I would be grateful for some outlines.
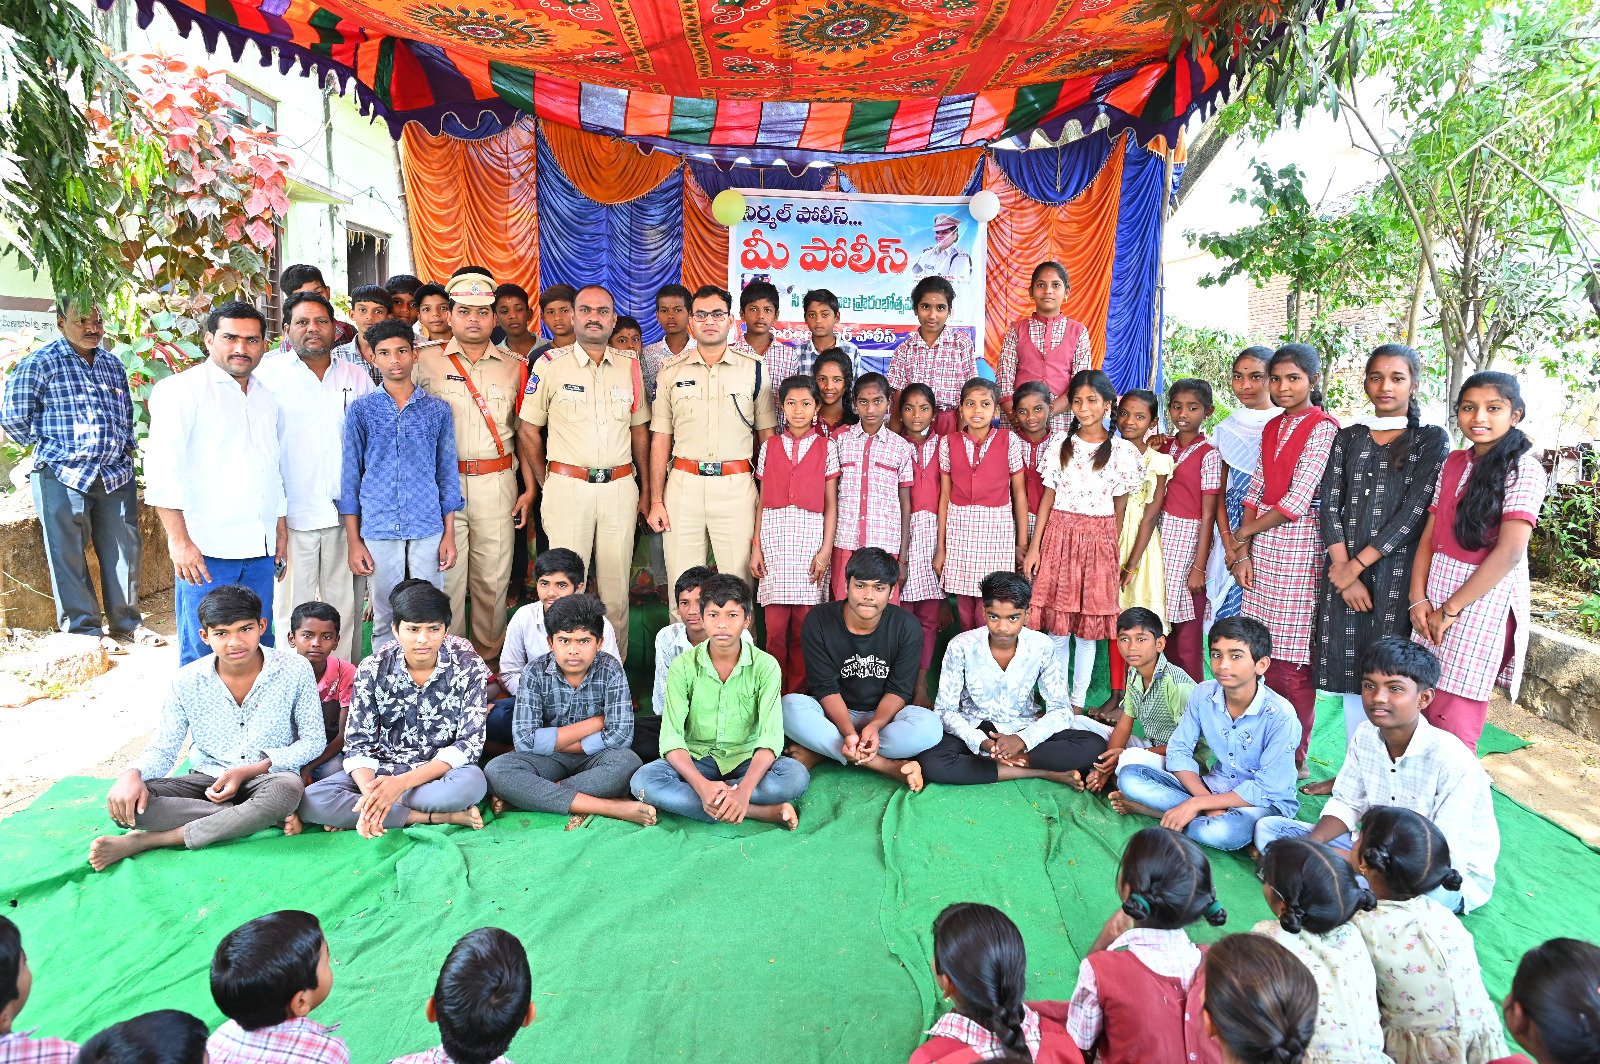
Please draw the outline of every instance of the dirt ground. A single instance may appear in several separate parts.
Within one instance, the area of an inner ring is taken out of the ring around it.
[[[0,819],[24,808],[60,778],[77,774],[110,778],[127,767],[140,753],[153,730],[177,659],[175,639],[166,648],[130,648],[127,654],[113,658],[113,668],[80,690],[15,709],[0,709]],[[1600,788],[1600,744],[1587,741],[1497,696],[1491,708],[1491,721],[1533,744],[1515,753],[1487,757],[1484,764],[1502,792],[1564,826],[1592,846],[1600,847],[1600,811],[1590,799]],[[173,626],[170,614],[146,618],[151,626],[172,638]]]

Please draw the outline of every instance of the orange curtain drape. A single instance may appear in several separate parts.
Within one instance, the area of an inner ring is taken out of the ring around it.
[[[462,265],[474,264],[489,268],[498,282],[514,282],[534,293],[539,285],[539,261],[535,130],[532,122],[520,122],[500,134],[476,142],[427,135],[415,124],[406,125],[402,135],[403,171],[410,221],[412,256],[416,274],[427,281],[442,281]]]
[[[848,179],[858,192],[869,194],[892,194],[925,197],[959,196],[964,192],[984,154],[982,148],[971,148],[920,156],[840,166],[837,171]]]
[[[711,211],[711,197],[703,190],[690,169],[685,167],[683,184],[684,243],[682,269],[682,283],[692,291],[704,284],[728,285],[728,252],[729,230],[713,218]]]
[[[631,143],[553,123],[540,123],[540,132],[566,178],[587,198],[603,204],[613,205],[628,202],[653,190],[669,177],[681,164],[677,158],[664,153],[647,154]]]
[[[1119,138],[1102,170],[1076,199],[1060,206],[1043,205],[1021,193],[992,161],[986,159],[983,187],[996,193],[1002,202],[999,216],[988,224],[986,300],[985,359],[997,367],[1006,331],[1012,323],[1032,313],[1033,307],[1029,292],[1030,275],[1036,263],[1053,259],[1068,270],[1070,291],[1063,310],[1070,317],[1084,323],[1089,329],[1095,366],[1103,365],[1124,156],[1123,141]]]

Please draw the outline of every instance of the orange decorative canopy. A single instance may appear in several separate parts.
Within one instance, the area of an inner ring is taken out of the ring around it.
[[[1132,129],[1143,138],[1172,133],[1190,110],[1212,98],[1226,76],[1207,56],[1170,55],[1170,37],[1161,0],[677,0],[137,0],[146,21],[155,2],[167,7],[183,30],[199,29],[213,47],[221,34],[238,53],[246,41],[271,47],[284,68],[298,61],[354,80],[360,98],[398,129],[411,120],[434,132],[475,138],[497,132],[523,114],[596,132],[707,149],[785,151],[792,155],[893,155],[979,144],[1041,128],[1058,133],[1070,122]]]

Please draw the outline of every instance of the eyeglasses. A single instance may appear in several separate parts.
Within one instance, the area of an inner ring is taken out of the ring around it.
[[[730,315],[728,311],[724,310],[712,310],[710,311],[693,311],[693,318],[698,322],[720,322],[728,319]]]

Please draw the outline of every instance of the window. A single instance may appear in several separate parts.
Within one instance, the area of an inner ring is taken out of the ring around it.
[[[357,225],[347,224],[347,269],[348,291],[352,291],[363,285],[381,285],[388,276],[388,252],[390,239],[389,235]]]
[[[276,128],[277,108],[276,101],[257,90],[236,80],[230,75],[226,75],[226,92],[229,98],[229,117],[235,121],[257,127]]]
[[[267,318],[267,336],[272,337],[282,333],[282,308],[285,301],[280,289],[280,280],[283,267],[282,260],[282,251],[284,236],[284,227],[280,224],[274,227],[275,238],[267,263],[268,286],[256,301],[257,308]]]

